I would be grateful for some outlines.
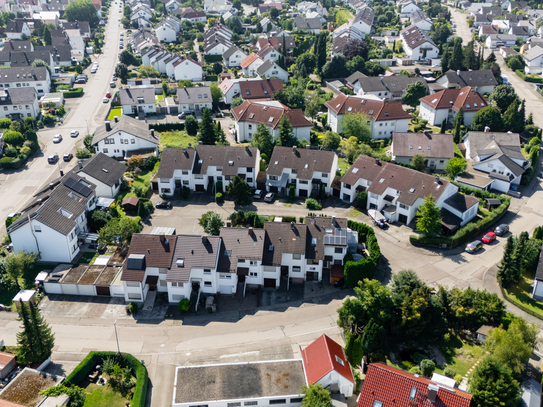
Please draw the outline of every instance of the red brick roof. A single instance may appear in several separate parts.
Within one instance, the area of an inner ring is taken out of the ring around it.
[[[278,49],[281,45],[278,38],[277,37],[274,37],[270,38],[259,38],[258,41],[259,48],[261,49],[270,44],[273,48]]]
[[[251,54],[241,61],[240,65],[242,69],[244,69],[248,67],[255,61],[260,58],[259,57],[256,53],[255,53],[253,53]]]
[[[406,112],[403,109],[401,101],[379,101],[353,96],[348,96],[341,94],[334,99],[325,103],[326,108],[327,107],[337,115],[343,115],[351,113],[365,113],[374,121],[385,121],[392,120],[411,119],[411,116]]]
[[[430,95],[424,97],[419,100],[432,108],[436,110],[445,109],[452,109],[458,112],[461,106],[464,110],[464,112],[475,112],[490,105],[488,103],[480,94],[478,94],[469,86],[465,87],[460,89],[446,89],[440,92]]]
[[[471,395],[457,389],[451,389],[423,377],[416,377],[412,374],[403,371],[380,363],[369,364],[368,371],[359,397],[357,407],[373,407],[375,400],[381,401],[383,406],[408,407],[414,406],[421,407],[469,407],[472,399]],[[428,385],[440,386],[434,404],[427,399],[428,395]],[[413,388],[417,388],[413,398],[410,398],[410,394]]]
[[[346,356],[342,347],[337,343],[324,334],[304,349],[302,352],[304,368],[308,382],[313,384],[318,382],[319,380],[332,371],[335,371],[346,379],[354,383],[354,378]],[[343,363],[339,362],[336,357],[340,359]]]
[[[264,80],[239,81],[240,93],[241,97],[245,100],[252,100],[259,99],[268,100],[272,98],[274,92],[279,90],[283,90],[283,83],[281,79],[262,79]]]
[[[231,110],[235,120],[238,122],[245,122],[257,124],[263,124],[274,129],[278,127],[280,119],[285,114],[288,118],[290,123],[293,128],[302,127],[313,127],[312,123],[305,117],[301,109],[291,109],[276,101],[257,102],[246,100],[245,102]]]

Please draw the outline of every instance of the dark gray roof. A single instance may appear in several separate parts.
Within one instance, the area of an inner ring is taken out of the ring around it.
[[[143,98],[141,103],[148,104],[155,104],[155,91],[154,87],[143,87],[141,88],[124,88],[119,90],[119,94],[120,100],[121,105],[131,105],[140,103],[140,98]]]
[[[21,33],[24,25],[26,22],[21,19],[17,19],[14,21],[10,21],[6,23],[6,27],[5,32],[10,33]]]
[[[282,266],[282,253],[297,254],[304,254],[306,250],[307,240],[307,225],[303,224],[296,224],[272,222],[266,222],[264,225],[267,235],[268,240],[265,242],[264,251],[263,265]]]
[[[346,231],[348,225],[346,218],[336,218],[333,222],[331,217],[323,217],[317,216],[313,218],[311,217],[305,217],[305,225],[307,225],[306,244],[305,255],[306,259],[324,260],[324,253],[325,249],[324,238],[325,235],[332,235],[336,233],[336,229],[343,229]],[[347,239],[345,239],[345,244],[342,246],[347,246]],[[312,243],[315,238],[316,244]]]
[[[116,184],[127,170],[127,166],[110,157],[102,153],[99,153],[82,163],[83,169],[79,170],[77,166],[75,168],[78,174],[84,173],[110,187]]]
[[[220,237],[216,236],[182,235],[177,235],[177,241],[171,262],[171,265],[166,277],[166,281],[181,282],[189,282],[190,272],[192,268],[203,269],[214,269],[217,263],[221,242]]]
[[[429,37],[428,33],[420,29],[414,25],[410,25],[410,26],[401,31],[400,33],[404,40],[406,46],[408,46],[411,50],[423,44],[428,43],[435,47],[435,45],[431,38]]]
[[[20,81],[29,82],[38,81],[42,81],[46,80],[50,76],[46,67],[16,67],[14,68],[5,68],[0,71],[0,83],[8,83]]]
[[[188,103],[212,103],[212,97],[210,87],[184,87],[182,88],[177,88],[177,96],[179,104]]]
[[[358,81],[361,87],[363,92],[381,92],[379,91],[385,92],[388,90],[382,82],[381,77],[363,77],[358,79]]]
[[[511,35],[524,36],[528,36],[530,35],[527,27],[521,26],[515,26],[511,27]]]
[[[426,133],[404,133],[394,132],[392,135],[392,145],[394,157],[412,157],[417,154],[421,154],[427,157],[450,159],[454,157],[454,144],[452,134]]]
[[[111,130],[107,132],[105,124],[98,127],[95,131],[92,143],[94,145],[103,139],[116,133],[116,132],[123,131],[129,134],[155,144],[160,144],[159,134],[155,132],[153,137],[147,123],[133,118],[126,115],[121,115],[117,122],[113,121],[110,122]]]
[[[301,360],[284,360],[282,361],[248,362],[197,366],[183,366],[177,368],[174,399],[174,403],[183,403],[202,404],[202,402],[217,400],[239,400],[248,399],[255,400],[262,397],[285,396],[300,396],[301,389],[306,383],[305,376]]]
[[[196,153],[196,151],[192,148],[167,148],[162,151],[159,169],[157,173],[157,178],[167,179],[172,178],[175,170],[192,170]]]
[[[497,156],[505,155],[511,158],[525,160],[520,148],[520,138],[518,133],[494,132],[480,132],[470,131],[464,136],[464,140],[469,139],[470,151],[470,158],[473,159],[477,156],[483,153],[488,154],[492,154],[494,159],[499,157]]]
[[[207,174],[207,166],[223,166],[222,175],[238,175],[238,168],[252,168],[255,178],[258,168],[255,169],[257,156],[259,152],[257,148],[248,146],[242,147],[211,145],[199,145],[195,147],[197,152],[196,163],[194,169],[194,173]]]
[[[265,60],[264,63],[257,68],[256,71],[258,75],[264,75],[270,69],[275,66],[277,66],[278,69],[282,69],[277,63],[270,60]]]
[[[541,251],[540,254],[538,263],[535,275],[535,279],[538,280],[543,281],[543,251]]]
[[[236,52],[239,51],[243,52],[240,48],[235,45],[234,45],[228,49],[224,52],[222,56],[224,59],[228,59],[231,56]]]
[[[356,71],[351,75],[346,78],[346,81],[352,84],[353,84],[361,78],[365,78],[368,77],[364,74],[358,71]]]
[[[457,192],[453,195],[445,200],[444,202],[454,208],[461,212],[465,212],[475,205],[478,205],[479,201],[476,197],[470,195],[462,194]]]
[[[496,86],[497,84],[496,80],[491,70],[487,69],[488,70],[463,71],[457,72],[452,70],[448,70],[445,74],[448,84],[457,84],[461,87],[470,86],[474,88],[478,87],[489,86]]]
[[[267,175],[273,175],[280,176],[284,169],[297,169],[297,179],[311,180],[315,172],[329,173],[330,178],[336,174],[331,174],[334,160],[337,156],[333,151],[328,151],[308,149],[302,149],[276,146],[273,151],[267,170]]]
[[[7,94],[8,98],[5,102],[0,100],[0,105],[21,104],[33,104],[37,97],[36,89],[32,87],[24,87],[16,88],[10,87],[0,92]]]
[[[9,41],[5,41],[3,49],[5,51],[32,51],[32,44],[30,41],[22,40],[7,40]]]
[[[357,21],[361,21],[365,23],[370,26],[374,23],[373,22],[375,15],[374,10],[369,7],[365,7],[364,9],[357,13],[354,19],[353,23],[356,23]]]
[[[62,22],[62,27],[65,29],[79,29],[82,33],[86,32],[90,32],[90,29],[89,22],[85,21],[76,22],[78,21],[74,22]]]
[[[220,255],[218,267],[219,272],[233,273],[237,272],[238,267],[244,267],[244,263],[238,264],[238,259],[249,260],[262,260],[265,242],[266,233],[264,229],[252,229],[242,228],[222,227],[220,234],[223,245],[223,251]]]
[[[146,267],[167,268],[170,266],[176,245],[177,236],[156,235],[148,234],[138,234],[133,234],[128,253],[128,259],[123,268],[123,272],[121,278],[122,281],[143,281]]]
[[[299,15],[295,17],[294,22],[294,27],[299,30],[307,30],[320,29],[322,28],[322,24],[319,18],[305,18]]]
[[[54,63],[57,64],[63,62],[71,61],[71,47],[68,45],[52,45],[50,46],[36,46],[35,48],[36,58],[46,60],[44,61],[49,62],[48,54],[52,55]]]

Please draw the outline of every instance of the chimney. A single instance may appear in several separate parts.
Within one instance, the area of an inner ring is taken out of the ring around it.
[[[188,148],[192,148],[192,143],[188,143]]]
[[[183,153],[187,154],[186,153],[187,151],[185,147],[183,147]]]
[[[78,162],[78,168],[81,169],[83,168],[82,163],[82,162],[80,159]]]
[[[331,222],[332,226],[335,226],[336,224],[336,216],[332,216],[332,218]]]
[[[208,240],[207,236],[202,236],[202,244],[206,244],[208,241]]]
[[[117,124],[118,120],[118,116],[114,116],[114,120]]]
[[[428,401],[435,403],[437,396],[437,394],[439,390],[439,386],[433,384],[429,384],[428,387]]]
[[[163,235],[159,235],[159,239],[162,244],[164,244],[165,240],[165,236]]]
[[[253,227],[249,227],[248,231],[248,235],[251,236],[254,234],[253,229]]]
[[[458,72],[456,72],[458,76],[460,76],[460,72],[462,71],[458,70],[456,71]]]
[[[198,145],[199,143],[199,145],[203,145],[202,141],[199,141]]]
[[[439,176],[437,175],[435,175],[435,181],[433,181],[437,184],[439,184]]]
[[[297,151],[297,147],[295,146],[292,147],[293,153],[296,153]]]
[[[376,157],[375,162],[377,165],[380,165],[380,161],[378,157],[377,159]]]
[[[489,126],[485,126],[484,132],[490,132],[490,127]]]
[[[295,231],[295,222],[293,222],[295,221],[291,222],[291,230],[294,231]]]
[[[111,131],[111,125],[110,121],[106,121],[105,123],[105,127],[106,131],[109,131],[107,132]]]
[[[153,129],[150,130],[151,134],[151,137],[154,137],[155,135],[155,130]]]

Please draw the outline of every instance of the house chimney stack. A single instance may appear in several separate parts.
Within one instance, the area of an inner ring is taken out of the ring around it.
[[[107,132],[111,131],[111,125],[110,121],[105,121],[105,127],[106,131],[109,131]]]
[[[435,177],[435,181],[434,181],[437,185],[439,182],[439,177],[437,174]]]
[[[310,145],[308,144],[304,147],[309,150],[310,149]]]
[[[64,172],[62,168],[60,168],[60,176],[62,177],[64,174]]]
[[[485,126],[484,132],[490,132],[490,127],[489,126]]]
[[[380,161],[378,157],[377,159],[376,157],[375,162],[377,165],[380,165]]]
[[[458,70],[456,71],[458,72],[456,72],[458,76],[460,76],[460,72],[462,71]]]
[[[297,147],[295,146],[292,147],[293,153],[296,153],[297,151]]]
[[[291,222],[291,230],[294,231],[295,229],[295,222],[293,222],[295,221]]]
[[[153,129],[150,130],[151,134],[151,137],[154,137],[155,135],[155,130]]]
[[[82,162],[80,159],[78,162],[78,168],[81,169],[83,168],[82,163]]]
[[[438,386],[434,384],[429,384],[428,387],[428,401],[432,402],[430,403],[435,403],[437,396],[437,394],[439,390],[439,386]]]

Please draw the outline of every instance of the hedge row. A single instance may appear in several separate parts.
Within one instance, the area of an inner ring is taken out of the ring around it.
[[[436,237],[420,235],[411,235],[409,238],[411,244],[425,246],[438,246],[444,244],[451,248],[455,247],[466,242],[474,236],[486,229],[502,217],[508,210],[510,203],[510,197],[502,197],[502,204],[497,208],[491,211],[489,215],[475,222],[471,222],[457,231],[452,237],[438,236]]]
[[[215,83],[218,79],[218,75],[206,75],[206,81],[215,81]]]
[[[520,70],[516,70],[515,73],[526,82],[537,83],[543,83],[543,78],[530,75],[526,75]]]
[[[344,267],[345,283],[348,286],[356,286],[358,282],[366,278],[372,278],[374,274],[381,254],[379,245],[373,229],[365,224],[348,220],[348,227],[354,231],[358,232],[358,243],[366,243],[366,247],[369,253],[369,257],[363,258],[357,262],[354,262],[352,254],[348,253],[345,257],[344,261],[345,265]]]
[[[157,124],[150,124],[148,128],[153,129],[159,132],[168,131],[178,131],[176,130],[183,131],[185,128],[184,123],[161,123]]]
[[[96,365],[101,365],[104,358],[116,356],[116,352],[98,351],[91,351],[64,381],[65,386],[80,385],[94,369]],[[131,368],[135,375],[137,380],[131,406],[136,407],[144,407],[145,405],[148,382],[148,373],[146,367],[136,358],[130,354],[124,353],[124,360],[129,368]]]
[[[207,62],[218,62],[223,60],[222,55],[204,55],[204,60]]]
[[[62,95],[63,93],[64,98],[72,98],[81,97],[83,94],[83,88],[73,88],[68,91],[65,91],[67,92],[61,90]]]
[[[0,167],[6,169],[18,169],[26,162],[27,158],[26,156],[21,156],[23,157],[18,157],[14,158],[10,157],[2,157],[0,160]]]

